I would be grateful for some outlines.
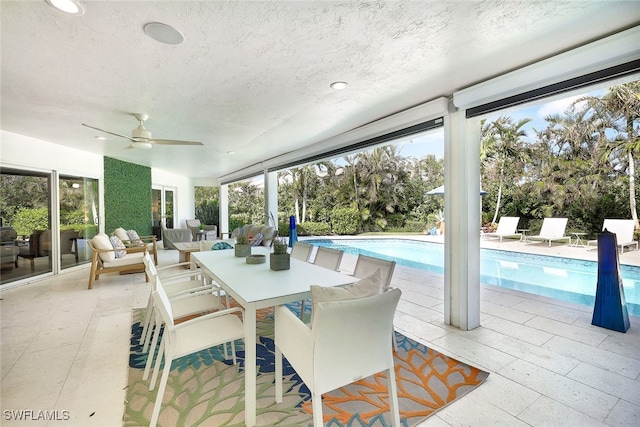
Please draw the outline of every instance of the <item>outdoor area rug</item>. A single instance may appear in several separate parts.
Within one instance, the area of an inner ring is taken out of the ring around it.
[[[238,341],[236,345],[238,364],[224,358],[222,346],[211,348],[173,361],[168,381],[158,424],[165,427],[200,426],[244,426],[244,353],[242,341]],[[413,426],[478,386],[487,378],[488,373],[441,354],[401,334],[396,331],[398,350],[395,354],[395,364],[401,420],[403,426]],[[257,426],[312,426],[311,393],[285,359],[283,363],[284,380],[283,384],[284,396],[282,404],[275,403],[273,309],[258,311],[257,377]],[[386,374],[381,373],[323,395],[323,412],[326,427],[356,426],[368,426],[385,427],[390,425]],[[153,392],[148,391],[149,381],[141,380],[148,354],[142,353],[140,342],[143,310],[134,310],[132,329],[129,376],[125,405],[124,426],[148,426],[159,384]],[[292,310],[300,309],[292,303]]]

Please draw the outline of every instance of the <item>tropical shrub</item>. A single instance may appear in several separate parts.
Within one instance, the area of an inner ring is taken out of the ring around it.
[[[358,233],[358,227],[360,218],[360,214],[358,210],[354,208],[336,208],[332,210],[331,216],[332,232],[341,235],[350,235]]]
[[[318,236],[325,235],[329,235],[331,232],[330,225],[326,223],[318,222],[313,222],[308,221],[298,224],[297,227],[298,235],[303,235],[308,236],[313,235]]]
[[[19,210],[15,215],[13,219],[12,224],[18,235],[30,235],[33,230],[45,230],[50,228],[49,221],[49,213],[48,209],[43,207],[44,208],[24,208]]]

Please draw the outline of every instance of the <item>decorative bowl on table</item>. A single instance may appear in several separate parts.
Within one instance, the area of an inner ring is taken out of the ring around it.
[[[254,254],[246,257],[246,263],[251,264],[261,264],[266,262],[266,256],[261,254]]]

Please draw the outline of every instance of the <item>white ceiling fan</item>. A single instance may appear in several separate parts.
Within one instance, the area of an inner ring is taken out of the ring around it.
[[[161,139],[156,139],[152,138],[152,134],[144,127],[144,123],[148,118],[147,114],[134,113],[133,115],[139,122],[138,127],[131,132],[131,137],[120,134],[102,129],[82,123],[83,126],[116,136],[125,138],[131,141],[131,144],[124,149],[138,148],[149,149],[154,145],[170,145],[193,146],[202,146],[203,142],[201,142]]]

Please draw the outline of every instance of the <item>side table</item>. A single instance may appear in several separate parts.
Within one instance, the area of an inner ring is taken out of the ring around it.
[[[582,247],[582,248],[586,247],[585,240],[584,242],[583,237],[587,235],[589,233],[579,232],[572,232],[571,234],[575,236],[574,239],[576,239],[567,246],[576,247]]]
[[[531,229],[518,229],[518,231],[522,233],[521,234],[520,242],[525,243],[531,243],[531,242],[527,237],[527,232],[531,231],[529,230]]]

